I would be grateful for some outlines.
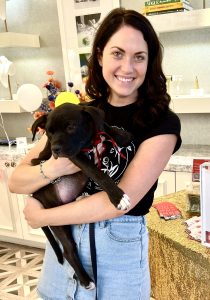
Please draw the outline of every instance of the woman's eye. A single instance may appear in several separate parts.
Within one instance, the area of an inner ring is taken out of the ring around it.
[[[113,56],[116,58],[121,58],[122,57],[122,53],[118,51],[114,51],[116,52],[113,52]]]
[[[137,55],[136,54],[135,59],[137,62],[141,62],[141,61],[145,60],[145,57],[142,55]]]

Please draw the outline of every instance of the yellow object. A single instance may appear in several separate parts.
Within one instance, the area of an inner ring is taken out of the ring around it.
[[[79,98],[76,96],[77,95],[71,92],[61,92],[56,98],[55,103],[55,107],[56,107],[62,104],[67,103],[79,104],[80,103]]]
[[[194,83],[194,89],[199,89],[199,85],[198,78],[196,75]]]

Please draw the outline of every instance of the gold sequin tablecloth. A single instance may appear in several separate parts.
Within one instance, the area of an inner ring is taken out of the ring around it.
[[[181,210],[183,218],[182,219],[170,220],[166,221],[160,218],[156,209],[152,207],[149,214],[147,216],[147,221],[150,237],[150,248],[149,252],[150,258],[151,280],[153,296],[157,300],[210,300],[210,249],[202,245],[199,242],[189,239],[185,231],[186,227],[182,222],[190,217],[185,213],[186,201],[186,195],[185,191],[175,193],[155,199],[154,204],[163,201],[168,201],[173,203]]]

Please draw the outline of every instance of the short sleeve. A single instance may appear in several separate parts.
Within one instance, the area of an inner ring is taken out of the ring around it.
[[[147,139],[158,135],[167,134],[174,134],[177,136],[177,140],[173,153],[174,153],[180,148],[182,141],[180,134],[181,130],[181,123],[179,118],[175,113],[170,110],[168,110],[166,114],[162,117],[158,124],[153,128],[146,134],[145,139]]]

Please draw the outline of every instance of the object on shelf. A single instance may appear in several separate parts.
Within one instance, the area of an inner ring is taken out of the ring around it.
[[[177,9],[170,9],[161,11],[157,11],[151,12],[144,14],[147,16],[151,16],[165,14],[176,13],[181,12],[185,12],[190,11],[184,8],[179,8]]]
[[[12,96],[10,84],[10,81],[9,76],[14,76],[15,72],[16,72],[14,63],[9,60],[4,56],[0,56],[0,82],[5,88],[9,88],[10,90],[10,95],[12,99]]]
[[[148,16],[152,16],[153,15],[177,12],[184,11],[189,11],[193,9],[189,1],[187,0],[161,0],[157,1],[147,1],[145,2],[144,13],[145,14]]]
[[[170,89],[171,95],[176,96],[178,96],[182,94],[182,87],[183,79],[183,75],[172,75],[171,82],[171,83]]]
[[[191,95],[196,96],[202,96],[204,94],[204,90],[203,89],[199,87],[199,83],[198,78],[196,75],[194,82],[194,88],[190,90],[191,94]]]
[[[171,87],[172,75],[166,75],[166,81],[167,93],[170,94],[172,93],[170,91]]]
[[[9,89],[10,98],[12,99],[12,92],[11,87],[10,76],[13,76],[15,73],[16,72],[14,63],[10,61],[4,56],[0,56],[0,82],[4,87]]]

